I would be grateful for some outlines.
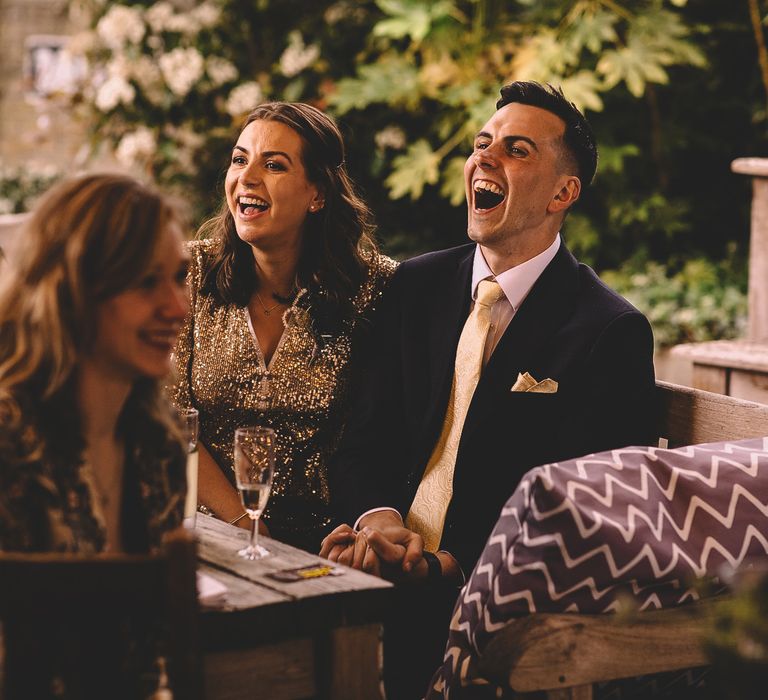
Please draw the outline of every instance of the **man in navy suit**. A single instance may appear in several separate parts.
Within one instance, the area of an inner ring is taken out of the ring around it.
[[[474,139],[474,149],[465,166],[469,245],[419,256],[400,265],[373,321],[371,365],[362,373],[345,434],[330,469],[331,498],[341,519],[356,526],[341,525],[323,541],[323,556],[390,577],[460,583],[473,568],[502,507],[524,474],[532,467],[614,447],[651,442],[654,429],[653,334],[644,316],[601,282],[590,268],[577,262],[561,241],[560,230],[568,211],[594,176],[598,155],[592,131],[582,114],[555,87],[518,81],[502,88],[496,111]],[[466,379],[465,371],[477,353],[478,377]],[[484,336],[478,354],[475,350],[479,331]]]

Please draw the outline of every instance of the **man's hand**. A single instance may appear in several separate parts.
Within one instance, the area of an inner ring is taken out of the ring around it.
[[[341,525],[324,539],[320,555],[332,560],[396,582],[423,579],[427,577],[429,568],[423,556],[423,538],[404,526],[399,518],[393,518],[391,514],[377,520],[382,526],[377,527],[367,524],[357,533],[348,525]],[[443,572],[443,578],[460,582],[462,578],[460,569],[456,561],[449,553],[442,551],[437,553]],[[361,525],[370,522],[369,517],[380,515],[378,512],[361,520]]]
[[[322,542],[320,555],[333,561],[378,575],[378,567],[375,563],[375,557],[372,553],[368,560],[368,567],[365,566],[366,542],[362,539],[358,542],[358,533],[348,525],[344,524],[333,530]],[[360,528],[367,526],[379,529],[392,525],[402,526],[402,519],[396,511],[389,509],[372,512],[360,519]]]
[[[358,534],[350,525],[344,524],[334,529],[329,535],[324,538],[321,545],[320,556],[324,557],[332,561],[347,565],[358,569],[362,568],[362,561],[360,549],[364,549],[364,542],[361,544],[357,542],[358,538]],[[357,561],[355,558],[355,551],[357,551]],[[357,566],[354,565],[356,560]]]
[[[363,528],[357,538],[364,538],[368,546],[375,554],[380,563],[381,575],[394,581],[425,579],[429,573],[429,567],[423,555],[423,542],[422,537],[402,526],[388,526],[380,531],[369,527]],[[443,580],[458,583],[463,583],[463,575],[457,561],[451,554],[445,551],[435,553],[441,566]]]
[[[358,536],[377,557],[384,571],[390,574],[386,577],[397,580],[404,577],[411,578],[421,578],[426,576],[427,568],[426,563],[423,558],[423,541],[422,537],[402,525],[389,524],[379,529],[368,526],[362,528]]]
[[[357,532],[347,525],[340,526],[324,539],[320,554],[332,560],[394,581],[423,578],[427,576],[428,568],[423,557],[423,541],[421,537],[403,526],[399,519],[395,520],[391,516],[377,520],[383,525],[379,528],[367,525]]]

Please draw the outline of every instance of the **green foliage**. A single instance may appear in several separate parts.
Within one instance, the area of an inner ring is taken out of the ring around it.
[[[376,23],[372,31],[372,35],[398,39],[410,37],[413,42],[419,43],[427,36],[432,28],[441,21],[457,14],[456,6],[449,0],[440,0],[436,2],[425,3],[418,0],[377,0],[376,4],[388,17]]]
[[[20,213],[30,210],[38,197],[63,175],[54,168],[29,166],[15,168],[4,167],[0,163],[0,215]]]
[[[238,121],[260,100],[274,98],[314,101],[373,130],[386,118],[404,131],[408,152],[380,151],[366,166],[380,175],[392,199],[429,197],[460,206],[455,159],[466,155],[471,136],[491,115],[500,84],[516,77],[561,83],[572,100],[587,109],[602,110],[604,94],[625,85],[632,95],[640,97],[649,83],[667,83],[670,65],[704,65],[702,53],[688,40],[689,30],[677,12],[666,8],[660,0],[629,3],[592,0],[512,4],[483,0],[390,0],[301,3],[291,0],[206,0],[190,10],[185,0],[72,0],[91,17],[94,30],[78,42],[93,67],[92,78],[77,99],[94,127],[94,141],[110,141],[125,164],[149,169],[161,182],[187,187],[212,187],[220,156]]]
[[[747,314],[746,275],[743,267],[732,261],[718,265],[700,257],[684,261],[680,270],[674,273],[660,264],[651,262],[645,264],[631,263],[616,271],[606,271],[600,276],[611,286],[622,294],[647,316],[653,327],[656,344],[662,348],[682,343],[744,336]]]
[[[390,188],[391,198],[397,199],[408,194],[415,200],[421,197],[425,184],[433,184],[437,182],[439,177],[438,165],[440,160],[438,155],[433,152],[428,141],[422,139],[409,146],[407,153],[396,157],[393,162],[394,170],[385,182]]]
[[[603,110],[603,93],[624,87],[636,98],[642,97],[649,83],[666,84],[669,79],[667,68],[678,65],[705,67],[704,55],[689,39],[690,31],[676,12],[664,8],[659,0],[629,4],[594,1],[527,3],[528,9],[483,0],[471,2],[428,2],[424,0],[381,0],[376,3],[383,15],[374,25],[354,79],[344,78],[328,97],[330,106],[345,116],[355,109],[369,114],[372,107],[384,104],[405,128],[410,144],[418,143],[417,157],[422,166],[416,170],[406,167],[417,155],[391,155],[389,176],[384,180],[392,199],[408,194],[418,200],[431,185],[442,183],[436,194],[457,206],[463,202],[450,178],[436,178],[433,169],[468,151],[471,136],[490,117],[500,84],[519,78],[560,83],[572,101],[586,109]],[[436,117],[427,124],[418,116],[426,112]],[[438,160],[425,157],[427,141]],[[453,137],[464,128],[461,139]]]
[[[77,38],[72,49],[87,54],[93,72],[74,104],[90,125],[95,147],[107,141],[124,164],[152,174],[161,184],[180,190],[202,220],[221,199],[221,177],[232,143],[245,114],[263,99],[310,101],[338,117],[348,145],[347,163],[378,218],[381,237],[391,255],[404,256],[465,241],[463,167],[474,135],[493,113],[500,85],[515,79],[536,79],[561,85],[568,97],[587,112],[602,153],[597,177],[563,225],[566,242],[579,257],[599,269],[621,269],[624,280],[641,273],[649,275],[640,305],[656,314],[661,343],[737,332],[744,277],[713,266],[722,289],[685,260],[720,260],[732,248],[743,257],[747,245],[749,181],[729,173],[729,162],[738,155],[768,155],[765,100],[756,65],[753,35],[742,3],[687,2],[683,0],[320,0],[202,0],[70,0],[90,17],[92,30]],[[680,309],[690,302],[696,319],[688,321]],[[732,315],[734,326],[719,318]]]
[[[710,630],[705,640],[705,646],[713,665],[714,675],[720,690],[717,696],[730,700],[749,700],[762,696],[761,688],[765,688],[768,678],[768,590],[768,573],[763,562],[753,562],[751,567],[744,567],[730,578],[730,596],[722,602],[717,614],[710,622]]]
[[[357,78],[344,78],[337,83],[335,92],[330,96],[330,101],[340,115],[355,109],[364,109],[370,105],[380,103],[395,106],[415,106],[414,95],[418,93],[418,72],[406,58],[392,55],[375,64],[360,66]]]

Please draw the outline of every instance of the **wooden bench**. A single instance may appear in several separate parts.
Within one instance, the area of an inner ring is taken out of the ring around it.
[[[510,621],[489,643],[480,661],[480,673],[493,682],[521,693],[546,691],[547,700],[592,700],[594,683],[708,665],[708,660],[700,643],[713,617],[728,600],[706,599],[686,606],[637,613],[629,620],[617,620],[614,615],[562,614],[537,613]],[[657,382],[660,446],[677,447],[690,444],[768,436],[768,406],[673,384]]]

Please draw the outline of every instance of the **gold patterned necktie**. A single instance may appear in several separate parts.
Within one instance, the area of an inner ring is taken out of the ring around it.
[[[451,499],[454,468],[463,426],[469,406],[481,373],[484,348],[491,321],[491,307],[499,300],[503,292],[496,281],[484,280],[479,283],[475,304],[464,326],[458,343],[452,387],[441,434],[431,456],[406,519],[406,526],[423,537],[426,551],[437,551],[442,535],[446,513]]]

